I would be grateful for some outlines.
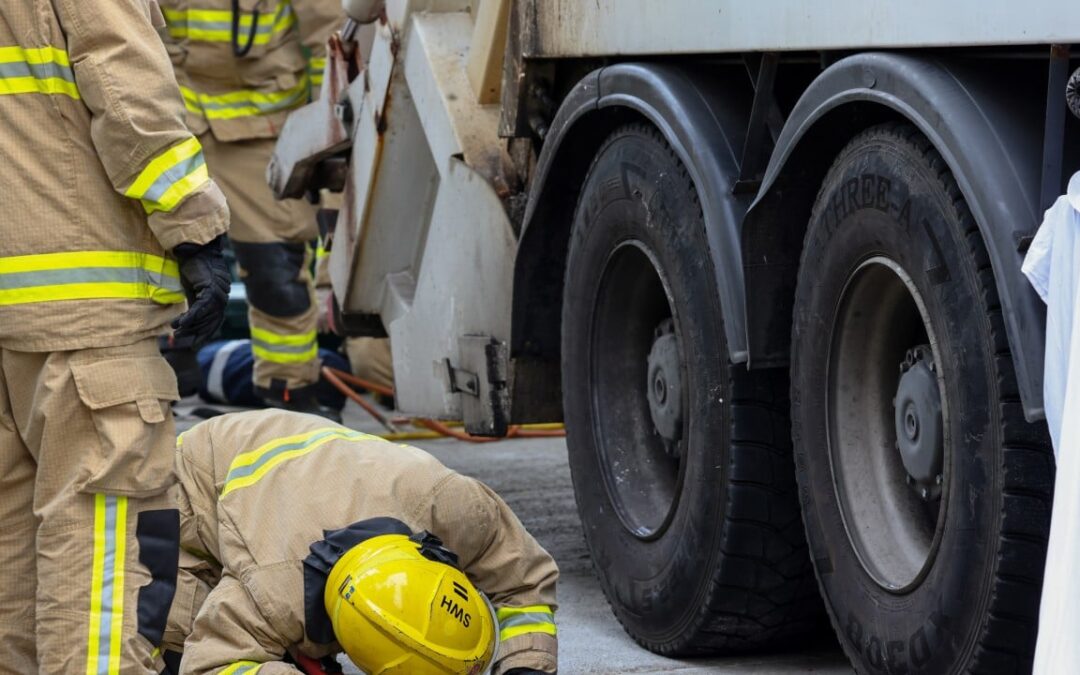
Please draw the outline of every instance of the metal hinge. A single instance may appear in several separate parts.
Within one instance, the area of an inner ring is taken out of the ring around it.
[[[467,433],[476,435],[500,437],[507,434],[509,423],[509,392],[507,384],[508,358],[509,351],[507,344],[484,335],[465,335],[458,340],[459,364],[455,366],[448,358],[445,362],[451,392],[462,394],[461,400],[463,419]]]

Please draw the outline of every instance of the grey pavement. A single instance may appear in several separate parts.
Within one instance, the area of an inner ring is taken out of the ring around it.
[[[482,480],[503,497],[534,536],[557,559],[561,572],[558,594],[559,608],[560,673],[564,675],[595,674],[611,675],[620,674],[648,675],[657,673],[700,674],[780,674],[813,673],[839,675],[853,672],[835,644],[824,644],[815,652],[685,660],[667,659],[642,649],[625,633],[613,615],[594,576],[577,515],[567,461],[565,442],[561,439],[524,439],[485,444],[472,444],[451,440],[417,441],[410,443],[430,452],[453,469]],[[350,402],[345,415],[347,425],[373,434],[381,431],[364,412]],[[192,423],[181,414],[190,408],[190,400],[178,409],[181,429]],[[346,673],[359,673],[347,664]]]

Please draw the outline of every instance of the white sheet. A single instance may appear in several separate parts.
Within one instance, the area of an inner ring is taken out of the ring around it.
[[[1033,671],[1034,675],[1054,675],[1080,672],[1080,492],[1080,292],[1080,172],[1070,179],[1067,194],[1059,198],[1048,211],[1024,261],[1023,271],[1048,306],[1047,319],[1044,390],[1046,414],[1057,460],[1056,486],[1051,529],[1040,612],[1040,627]]]

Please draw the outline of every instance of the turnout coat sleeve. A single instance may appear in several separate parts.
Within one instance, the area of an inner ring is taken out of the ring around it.
[[[546,607],[552,614],[556,608],[557,564],[528,532],[505,502],[489,488],[477,480],[452,472],[438,483],[430,503],[430,511],[417,520],[440,536],[448,548],[458,554],[460,565],[476,586],[483,590],[497,610],[501,623],[508,616],[517,616],[515,609]],[[526,632],[518,634],[503,629],[495,671],[497,675],[515,668],[527,668],[552,673],[557,670],[557,646],[552,615],[551,632]]]
[[[180,243],[205,243],[227,230],[228,211],[223,194],[209,178],[198,142],[185,127],[180,92],[167,54],[155,27],[165,24],[155,0],[52,0],[56,16],[66,37],[69,56],[80,95],[91,114],[91,140],[114,190],[130,198],[140,200],[149,215],[148,224],[163,248],[170,250]]]
[[[263,615],[245,587],[234,577],[226,575],[210,593],[195,620],[192,632],[185,645],[181,667],[181,675],[212,675],[248,672],[257,667],[259,675],[279,675],[299,673],[294,667],[281,661],[286,652],[281,640],[268,620]]]

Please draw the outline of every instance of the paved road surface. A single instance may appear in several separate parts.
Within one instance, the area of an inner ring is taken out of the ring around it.
[[[477,445],[448,440],[414,442],[454,469],[484,481],[505,499],[536,538],[557,559],[561,572],[559,591],[560,672],[564,675],[594,674],[598,675],[676,673],[683,675],[706,673],[738,674],[753,673],[758,675],[815,673],[838,675],[852,672],[837,646],[826,644],[815,653],[768,655],[723,659],[673,660],[657,656],[637,646],[623,631],[612,614],[593,575],[578,519],[567,465],[565,442],[560,439],[517,440]],[[351,402],[345,414],[348,425],[372,433],[379,431]],[[345,672],[358,673],[349,666]]]

